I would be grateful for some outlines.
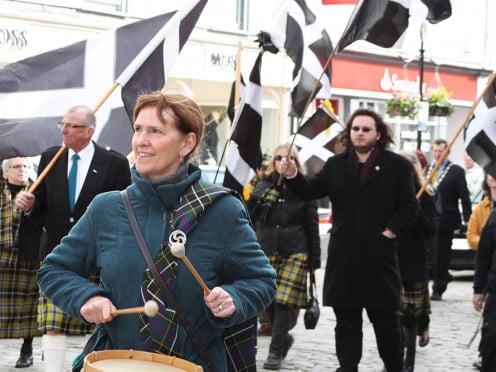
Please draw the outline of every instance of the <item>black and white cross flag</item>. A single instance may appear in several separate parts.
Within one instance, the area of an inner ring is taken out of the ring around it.
[[[488,82],[488,88],[485,94],[476,107],[473,115],[465,131],[465,147],[466,151],[473,159],[477,163],[482,167],[486,167],[496,162],[496,83],[496,73],[492,75],[492,81]]]
[[[299,156],[301,163],[305,165],[308,176],[317,173],[324,164],[328,158],[334,156],[338,135],[342,130],[342,126],[337,124],[333,115],[325,105],[321,105],[311,117],[303,124],[295,135],[294,143],[297,147],[299,151]]]
[[[339,52],[357,40],[365,40],[376,45],[387,48],[396,47],[400,47],[403,40],[403,35],[408,27],[410,14],[410,6],[411,0],[360,0],[355,7],[347,27],[341,39],[336,47]],[[427,9],[426,20],[432,23],[437,23],[450,17],[451,15],[451,5],[450,0],[420,0]]]
[[[279,22],[275,21],[257,35],[263,42],[266,50],[275,53],[284,48],[294,64],[293,73],[293,79],[291,91],[291,110],[290,115],[296,117],[302,117],[307,103],[315,98],[330,98],[331,65],[329,63],[324,71],[328,59],[332,52],[332,43],[326,31],[318,22],[315,16],[304,0],[290,0],[288,4],[286,0],[275,14],[274,19],[282,19],[283,26],[280,30],[277,26]]]
[[[223,185],[237,191],[242,195],[243,188],[254,176],[262,158],[262,153],[260,145],[262,126],[262,92],[260,75],[263,50],[261,50],[253,66],[248,82],[243,90],[239,109],[235,114],[231,132],[229,147],[226,162],[226,170]]]
[[[163,88],[166,75],[164,63],[168,63],[167,54],[177,55],[189,36],[206,2],[196,0],[183,19],[178,19],[177,14],[184,15],[184,10],[161,15],[120,27],[97,38],[82,41],[10,64],[0,69],[0,159],[18,156],[29,156],[38,155],[48,147],[61,144],[62,138],[56,124],[71,106],[82,105],[94,107],[118,79],[125,88],[122,93],[128,97],[129,107],[133,106],[138,93]],[[101,146],[110,147],[124,154],[129,152],[131,148],[130,141],[132,134],[131,120],[125,110],[117,88],[96,112],[97,124],[94,138]],[[178,41],[170,40],[177,47],[173,48],[167,43],[155,38],[162,33],[163,37],[175,36]],[[166,30],[167,22],[177,19],[177,33],[171,23]],[[153,76],[153,81],[146,77]],[[171,65],[165,67],[170,70]]]

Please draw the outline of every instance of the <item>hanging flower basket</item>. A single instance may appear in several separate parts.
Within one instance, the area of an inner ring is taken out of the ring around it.
[[[417,98],[413,97],[403,97],[393,93],[393,98],[387,101],[386,114],[392,117],[397,116],[407,117],[410,119],[414,119],[418,112],[419,102]]]
[[[454,111],[454,105],[449,101],[449,97],[451,97],[452,93],[447,91],[445,87],[441,87],[440,89],[434,92],[428,97],[427,101],[429,104],[429,116],[442,116],[446,117],[451,115]]]

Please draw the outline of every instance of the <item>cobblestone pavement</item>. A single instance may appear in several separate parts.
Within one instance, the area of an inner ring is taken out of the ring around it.
[[[431,340],[428,346],[424,348],[417,348],[416,372],[474,371],[472,364],[477,355],[478,335],[468,349],[467,346],[477,327],[480,316],[472,307],[471,302],[472,284],[470,278],[461,278],[457,272],[457,279],[449,284],[448,290],[443,297],[443,302],[432,302],[431,329]],[[301,311],[297,326],[291,331],[296,340],[283,364],[281,371],[333,371],[338,367],[334,344],[334,331],[335,319],[331,308],[321,308],[321,317],[316,330],[304,330]],[[382,362],[378,356],[373,331],[365,313],[364,316],[364,346],[363,355],[360,367],[360,372],[379,372],[382,367]],[[21,370],[13,367],[18,357],[22,340],[0,340],[0,371],[12,372]],[[79,352],[84,342],[84,337],[70,337],[67,352],[67,371],[70,371],[70,362]],[[23,369],[27,371],[40,372],[44,371],[41,355],[41,338],[36,338],[34,344],[34,367]],[[262,371],[263,362],[267,356],[270,337],[259,337],[259,346],[257,362],[258,370]],[[317,284],[320,295],[323,276],[323,269],[317,271]]]

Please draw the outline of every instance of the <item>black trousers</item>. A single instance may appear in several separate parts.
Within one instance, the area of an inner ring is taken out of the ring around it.
[[[481,371],[486,372],[492,372],[496,370],[496,294],[492,293],[489,293],[486,298],[483,314],[483,323],[481,331],[481,335],[480,350],[482,358],[482,366]]]
[[[451,250],[454,233],[453,231],[438,231],[436,235],[437,244],[436,247],[437,248],[436,255],[436,264],[434,276],[433,291],[442,294],[447,288],[448,283],[450,280],[450,275],[448,269],[451,256]]]
[[[335,338],[337,355],[340,365],[339,371],[344,371],[348,372],[357,371],[362,354],[362,340],[363,336],[362,329],[362,308],[338,307],[332,307],[336,316]],[[403,355],[404,351],[401,330],[399,312],[366,308],[368,317],[372,324],[374,329],[379,354],[388,372],[401,372],[403,367]]]

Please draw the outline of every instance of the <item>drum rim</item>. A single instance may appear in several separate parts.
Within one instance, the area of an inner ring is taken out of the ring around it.
[[[110,350],[94,351],[85,356],[84,361],[84,366],[83,371],[87,371],[87,367],[93,368],[87,372],[96,371],[101,371],[96,367],[91,364],[101,360],[118,359],[138,360],[159,363],[180,369],[181,369],[187,372],[204,372],[202,367],[191,362],[174,356],[170,356],[162,354],[131,349],[112,349]]]

